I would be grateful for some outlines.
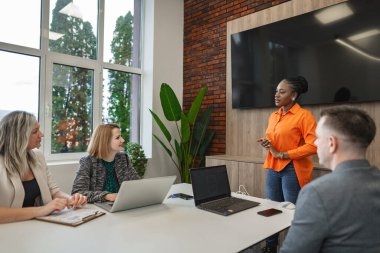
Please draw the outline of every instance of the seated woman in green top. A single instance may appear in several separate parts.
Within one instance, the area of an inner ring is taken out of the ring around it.
[[[130,180],[140,179],[136,171],[132,166],[127,154],[123,152],[124,148],[124,140],[121,135],[120,129],[117,124],[102,124],[96,128],[88,146],[88,151],[89,155],[80,159],[80,166],[73,184],[72,193],[80,193],[86,196],[89,203],[98,202],[111,201],[115,200],[120,186],[123,181]]]

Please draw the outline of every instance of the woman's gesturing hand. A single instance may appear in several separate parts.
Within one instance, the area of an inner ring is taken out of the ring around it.
[[[283,159],[284,157],[284,153],[280,152],[276,149],[270,144],[270,140],[265,138],[261,138],[256,141],[259,142],[261,146],[265,148],[269,151],[270,151],[273,157]]]
[[[256,141],[259,142],[261,146],[267,149],[270,149],[271,145],[270,144],[270,140],[265,138],[261,138]]]

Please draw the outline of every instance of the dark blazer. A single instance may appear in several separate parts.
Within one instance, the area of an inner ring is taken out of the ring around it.
[[[80,166],[73,184],[72,194],[76,193],[80,193],[88,197],[88,203],[98,202],[102,202],[105,195],[110,193],[104,190],[105,183],[106,179],[106,169],[101,160],[96,158],[92,156],[87,156],[80,159]],[[114,167],[116,175],[119,185],[124,181],[129,180],[135,180],[140,178],[135,170],[132,166],[127,154],[121,152],[116,154]]]
[[[318,179],[310,183],[303,188],[300,193],[297,202],[294,218],[280,253],[312,253],[316,252],[331,253],[380,253],[380,171],[376,167],[372,167],[367,160],[351,160],[340,163],[333,172]]]

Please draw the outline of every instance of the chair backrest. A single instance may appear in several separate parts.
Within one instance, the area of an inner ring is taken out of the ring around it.
[[[73,183],[74,180],[79,166],[78,162],[74,163],[66,164],[49,164],[48,162],[48,167],[53,177],[53,179],[57,184],[61,191],[71,194]]]

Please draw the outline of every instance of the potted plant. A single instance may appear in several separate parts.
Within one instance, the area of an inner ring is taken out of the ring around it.
[[[143,177],[145,173],[147,163],[147,159],[145,155],[144,151],[141,145],[137,143],[132,142],[128,142],[125,146],[125,150],[129,157],[132,164],[132,166],[136,171],[140,177]]]
[[[158,136],[154,134],[155,139],[159,142],[170,157],[180,173],[181,181],[186,183],[190,183],[190,176],[189,169],[191,168],[198,167],[204,160],[205,153],[215,133],[215,130],[209,131],[207,129],[209,122],[211,113],[211,109],[207,109],[200,115],[198,115],[207,89],[206,87],[202,87],[192,103],[188,113],[184,112],[179,102],[177,97],[171,87],[167,83],[162,83],[160,90],[160,100],[164,115],[166,120],[175,124],[175,128],[177,133],[178,139],[174,138],[173,136],[160,118],[151,109],[150,111],[155,121],[159,127],[166,141],[161,140]]]

